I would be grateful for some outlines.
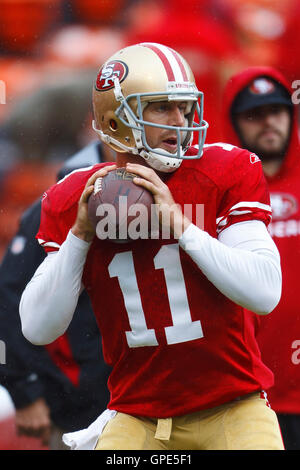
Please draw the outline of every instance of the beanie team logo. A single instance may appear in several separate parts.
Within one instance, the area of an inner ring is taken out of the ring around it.
[[[117,77],[120,83],[125,79],[128,73],[128,66],[124,62],[116,60],[112,60],[103,65],[100,70],[97,76],[95,87],[98,91],[106,91],[112,89],[114,86],[114,77]]]
[[[254,94],[259,94],[259,95],[272,93],[275,89],[274,83],[272,81],[265,78],[260,78],[253,81],[249,88],[250,92]]]

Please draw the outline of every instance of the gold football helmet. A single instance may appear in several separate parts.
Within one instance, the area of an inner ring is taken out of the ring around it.
[[[151,167],[159,171],[170,172],[178,168],[184,158],[197,158],[201,157],[208,124],[203,119],[203,93],[197,90],[193,73],[190,67],[181,55],[169,47],[154,43],[142,43],[122,49],[107,60],[98,73],[93,90],[93,101],[94,115],[93,128],[102,140],[118,152],[127,152],[139,155],[144,158]],[[186,127],[177,127],[160,125],[143,120],[143,112],[148,103],[155,101],[173,101],[185,101],[189,104],[185,115]],[[172,153],[160,148],[152,148],[148,145],[145,132],[145,125],[175,130],[177,134],[177,151]],[[198,135],[196,142],[198,149],[197,155],[190,157],[185,157],[185,153],[191,144],[193,136],[197,131]],[[196,113],[198,115],[197,122],[193,121]]]

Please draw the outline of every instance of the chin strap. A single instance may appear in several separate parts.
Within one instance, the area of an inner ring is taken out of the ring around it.
[[[156,170],[161,172],[168,173],[173,172],[181,166],[182,160],[177,158],[159,155],[159,154],[151,152],[146,152],[145,150],[141,150],[139,153],[140,156],[145,159],[149,166]]]
[[[131,153],[135,155],[139,155],[147,162],[149,166],[158,171],[167,173],[175,171],[181,165],[182,161],[181,159],[172,157],[171,154],[165,156],[160,154],[145,150],[144,148],[138,149],[135,147],[130,147],[125,145],[121,143],[117,140],[106,134],[102,131],[96,127],[95,120],[92,123],[93,130],[98,134],[102,141],[109,145],[119,148],[123,152],[127,152]],[[163,149],[156,149],[161,152]]]

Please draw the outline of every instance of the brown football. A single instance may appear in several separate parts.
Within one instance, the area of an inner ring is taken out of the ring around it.
[[[154,202],[152,194],[144,188],[135,184],[132,179],[137,175],[127,172],[125,168],[117,168],[106,175],[97,179],[94,185],[94,190],[89,199],[88,204],[88,215],[95,228],[97,237],[101,239],[106,239],[117,242],[126,242],[142,238],[149,238],[149,234],[151,230],[151,213],[152,215],[151,206]]]

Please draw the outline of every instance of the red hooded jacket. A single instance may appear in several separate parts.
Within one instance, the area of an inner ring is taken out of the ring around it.
[[[300,289],[299,284],[300,250],[300,149],[296,108],[294,106],[290,141],[285,157],[277,174],[271,178],[266,176],[269,185],[273,215],[269,230],[280,252],[283,280],[282,296],[279,304],[271,314],[265,317],[260,317],[257,339],[261,350],[263,360],[274,373],[275,384],[268,392],[269,399],[272,407],[277,413],[300,414],[300,316],[299,297]],[[256,77],[267,76],[276,80],[287,88],[290,94],[293,92],[286,80],[279,72],[270,67],[251,67],[237,74],[229,80],[225,88],[223,103],[223,140],[234,145],[242,146],[238,136],[233,127],[230,112],[231,106],[238,93]]]

